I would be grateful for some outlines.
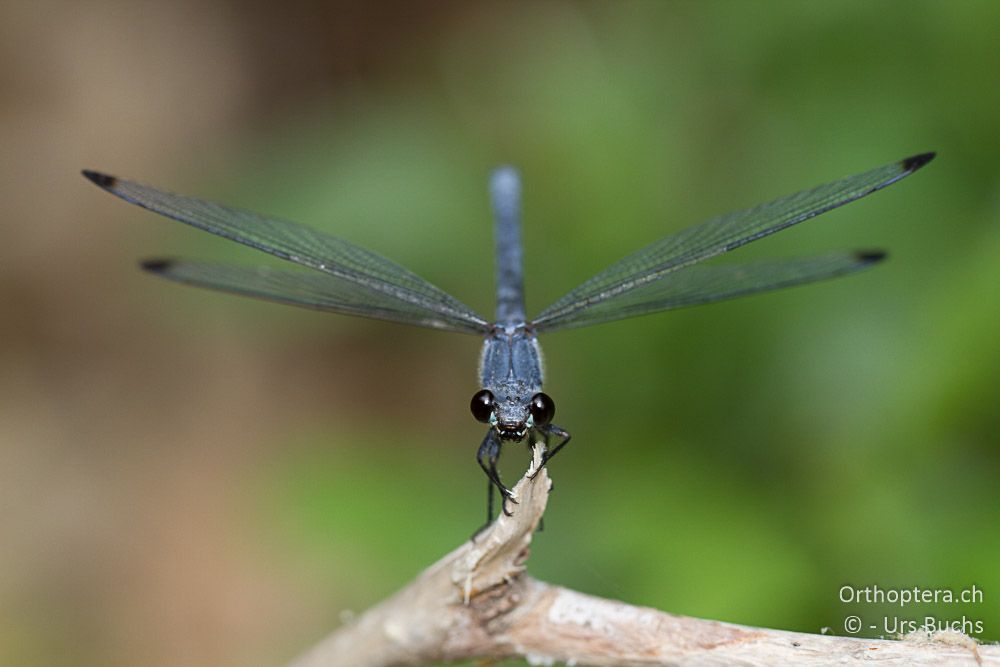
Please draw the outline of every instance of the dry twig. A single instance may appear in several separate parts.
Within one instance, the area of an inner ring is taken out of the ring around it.
[[[821,665],[872,662],[903,665],[1000,665],[1000,646],[981,646],[959,633],[895,641],[803,634],[690,618],[587,595],[535,580],[524,573],[530,542],[545,509],[551,484],[545,468],[533,480],[528,477],[540,463],[541,446],[535,448],[532,467],[513,489],[519,501],[512,517],[502,516],[474,540],[465,543],[425,571],[408,586],[333,633],[295,661],[289,667],[406,667],[475,658],[525,658],[531,663],[628,667],[670,665]]]

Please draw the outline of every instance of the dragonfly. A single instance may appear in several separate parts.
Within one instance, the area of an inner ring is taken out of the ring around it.
[[[517,500],[496,469],[503,444],[541,440],[545,445],[543,466],[570,442],[571,433],[553,423],[555,403],[543,390],[543,367],[538,335],[733,298],[853,273],[877,264],[887,256],[883,251],[832,252],[817,256],[707,265],[703,262],[866,196],[903,179],[933,160],[934,152],[920,154],[747,209],[725,214],[666,236],[617,261],[573,289],[529,320],[526,316],[521,228],[521,182],[517,170],[506,165],[493,171],[489,187],[495,224],[496,312],[490,321],[451,295],[393,261],[356,244],[300,224],[165,191],[87,169],[82,175],[104,190],[142,208],[245,245],[311,270],[285,270],[174,259],[151,259],[141,263],[143,269],[173,281],[292,305],[484,337],[479,367],[480,388],[469,402],[473,418],[489,426],[476,457],[488,480],[487,525],[493,520],[494,488],[501,494],[499,509],[508,516]]]

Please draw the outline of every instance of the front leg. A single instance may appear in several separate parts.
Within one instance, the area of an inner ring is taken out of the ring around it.
[[[550,460],[570,441],[571,435],[565,430],[553,424],[548,424],[537,429],[544,437],[546,445],[546,451],[542,458],[541,465],[528,477],[533,479],[546,464]],[[548,448],[548,441],[551,436],[555,436],[562,439],[555,447],[550,450]]]
[[[496,467],[501,447],[501,443],[495,430],[491,428],[484,439],[478,451],[477,460],[487,476],[501,493],[501,508],[505,515],[512,515],[506,508],[506,501],[509,500],[513,503],[517,503],[512,493],[502,482]],[[488,493],[488,524],[492,519],[492,493]]]

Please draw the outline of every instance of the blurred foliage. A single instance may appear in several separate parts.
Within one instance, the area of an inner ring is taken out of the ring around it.
[[[557,489],[529,562],[532,575],[573,588],[683,614],[783,629],[841,634],[844,616],[980,619],[985,640],[1000,640],[998,505],[1000,328],[1000,91],[999,4],[985,2],[442,4],[403,40],[382,42],[355,75],[284,92],[205,155],[193,142],[172,148],[173,172],[123,175],[311,224],[390,256],[489,316],[492,312],[492,234],[485,180],[495,164],[516,164],[523,178],[529,316],[623,254],[692,223],[926,150],[939,151],[936,162],[899,185],[738,252],[743,257],[806,255],[841,248],[887,248],[890,261],[853,278],[545,337],[548,389],[574,441],[552,465]],[[483,433],[465,409],[476,384],[477,340],[189,291],[137,278],[117,295],[182,357],[207,343],[261,357],[260,384],[232,441],[253,441],[248,458],[224,483],[254,557],[289,575],[314,601],[267,643],[267,660],[281,661],[330,628],[344,609],[364,610],[467,537],[483,518],[486,483],[473,458]],[[842,605],[837,592],[844,585],[964,589],[974,584],[985,592],[980,605]],[[162,224],[144,250],[253,262],[269,260],[206,235]],[[0,637],[19,662],[52,662],[24,625]],[[101,214],[123,219],[122,239],[146,233],[158,220],[110,202]],[[175,659],[174,664],[239,664],[242,653],[222,650]],[[513,480],[528,459],[519,448],[504,455],[506,476]],[[251,417],[262,400],[274,422],[264,430]],[[281,32],[258,8],[245,18]],[[186,401],[198,402],[199,379],[184,384]],[[261,56],[298,62],[293,48]],[[346,20],[362,23],[366,12],[354,5]],[[333,30],[334,18],[324,15],[314,31]],[[375,18],[389,25],[396,16],[384,6]],[[98,646],[93,656],[122,655]]]
[[[553,472],[559,486],[530,564],[535,575],[582,590],[703,617],[814,632],[854,611],[866,617],[979,617],[994,640],[999,616],[996,544],[981,531],[996,519],[1000,280],[1000,233],[997,226],[998,88],[990,82],[1000,51],[990,44],[999,13],[987,5],[852,5],[723,3],[706,5],[641,4],[543,8],[524,16],[483,14],[437,44],[425,78],[386,82],[383,105],[355,111],[362,125],[330,122],[325,111],[296,129],[305,137],[275,161],[292,164],[308,145],[335,156],[268,178],[273,206],[302,208],[303,216],[368,226],[337,231],[367,241],[487,311],[490,236],[483,182],[490,165],[511,161],[524,171],[529,299],[533,311],[629,250],[708,215],[760,201],[926,149],[940,150],[941,159],[911,181],[768,242],[767,253],[809,253],[832,247],[888,247],[892,262],[863,276],[735,303],[546,337],[550,389],[575,440]],[[391,450],[466,417],[456,399],[453,419],[434,418],[417,433],[386,433],[351,473],[308,459],[307,468],[329,469],[319,492],[296,494],[311,479],[294,464],[283,482],[291,517],[331,504],[319,531],[363,554],[371,569],[365,600],[373,601],[407,580],[416,564],[432,560],[442,518],[457,489],[423,480],[428,496],[401,479],[401,469],[416,474],[423,457],[475,478],[471,457],[479,434],[473,425],[405,466],[381,465],[373,450]],[[851,607],[837,601],[841,584],[964,588],[975,583],[986,591],[985,602],[960,609]],[[385,392],[404,397],[434,380],[389,372]],[[474,365],[463,348],[440,363]],[[354,497],[360,517],[339,516],[346,499]],[[345,482],[364,471],[367,492]],[[350,440],[330,433],[324,441],[352,448]],[[396,338],[396,331],[378,326],[370,335]],[[464,459],[454,454],[454,441],[468,442]],[[386,239],[385,224],[407,220]],[[450,518],[467,527],[475,514]]]

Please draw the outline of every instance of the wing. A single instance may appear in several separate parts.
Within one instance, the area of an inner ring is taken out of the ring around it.
[[[637,288],[574,311],[558,320],[558,330],[595,324],[667,310],[739,297],[770,290],[812,282],[855,272],[873,265],[886,257],[880,252],[861,253],[833,253],[817,257],[763,261],[745,264],[688,266],[674,273],[666,280],[648,282]],[[543,330],[550,331],[553,327],[545,326]]]
[[[173,281],[293,305],[331,312],[386,320],[437,329],[467,333],[480,333],[464,320],[459,320],[352,282],[346,281],[327,274],[280,270],[267,267],[245,267],[169,259],[154,259],[141,263],[144,269]]]
[[[894,183],[925,165],[934,157],[934,153],[926,153],[754,207],[712,219],[664,238],[626,257],[585,282],[544,310],[533,322],[538,331],[551,331],[577,324],[583,317],[580,311],[593,308],[661,279],[678,270],[737,248],[865,196]]]
[[[489,329],[488,322],[470,308],[425,280],[388,259],[354,244],[298,224],[208,202],[164,192],[148,186],[91,171],[83,171],[86,177],[103,189],[131,203],[184,223],[326,274],[326,280],[313,282],[283,299],[275,292],[266,297],[298,304],[301,294],[324,287],[330,290],[329,300],[338,303],[349,294],[355,299],[378,296],[389,301],[379,303],[379,308],[390,301],[399,307],[391,312],[408,314],[397,318],[384,314],[379,317],[413,324],[420,314],[439,328],[470,333],[483,333]],[[300,274],[290,273],[288,278],[271,284],[276,288],[279,283],[290,287],[293,280],[301,280]],[[346,299],[352,304],[350,314],[363,314],[363,303]]]

